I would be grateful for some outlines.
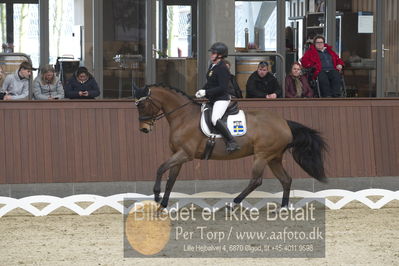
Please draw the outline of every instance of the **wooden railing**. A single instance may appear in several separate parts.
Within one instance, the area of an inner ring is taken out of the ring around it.
[[[168,140],[169,130],[166,120],[159,121],[154,131],[150,134],[139,133],[137,109],[132,101],[99,101],[26,101],[0,102],[0,184],[29,183],[153,180],[157,168],[169,155]],[[246,110],[254,109],[275,111],[287,119],[297,121],[320,131],[326,139],[330,148],[326,158],[326,168],[328,177],[399,176],[399,99],[358,99],[284,100],[242,100],[239,105]],[[196,160],[185,165],[178,179],[233,179],[250,177],[252,161],[250,156],[249,158],[230,161],[204,161]],[[284,163],[288,172],[294,177],[304,177],[308,176],[293,162],[291,155],[286,153]],[[271,171],[267,170],[264,177],[272,177]]]

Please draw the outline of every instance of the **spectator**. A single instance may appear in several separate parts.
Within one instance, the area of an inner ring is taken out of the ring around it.
[[[5,93],[3,100],[21,100],[28,99],[29,93],[29,80],[33,70],[37,70],[32,67],[31,63],[25,61],[20,64],[18,69],[15,73],[8,75],[5,79],[2,88],[2,92]]]
[[[313,43],[305,53],[301,60],[303,67],[308,68],[315,68],[314,76],[313,77],[314,79],[318,78],[320,89],[321,97],[340,97],[341,95],[340,86],[341,88],[341,77],[339,72],[343,69],[344,63],[342,59],[333,51],[331,46],[325,43],[325,38],[322,36],[315,36]]]
[[[246,86],[246,98],[277,98],[282,96],[282,92],[277,80],[268,70],[268,62],[260,62],[258,66],[257,71],[253,72],[248,79]]]
[[[100,91],[96,81],[92,75],[88,71],[86,67],[79,67],[74,75],[67,83],[65,87],[65,97],[72,99],[93,99],[100,95]]]
[[[236,80],[236,79],[235,75],[231,74],[230,68],[231,70],[231,65],[230,61],[229,61],[225,59],[225,61],[224,59],[226,65],[229,70],[230,74],[229,91],[230,95],[236,98],[243,98],[241,90]]]
[[[310,86],[307,77],[303,76],[301,72],[302,71],[302,67],[298,62],[294,62],[291,67],[291,71],[289,75],[286,76],[285,81],[285,97],[288,98],[294,98],[309,97],[309,98],[313,97],[313,91]]]
[[[39,74],[34,81],[33,88],[33,95],[36,100],[53,100],[60,99],[64,98],[64,90],[61,82],[56,75],[54,67],[50,65],[42,66]]]

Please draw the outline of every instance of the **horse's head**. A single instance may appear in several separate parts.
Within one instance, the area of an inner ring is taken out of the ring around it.
[[[155,103],[151,96],[151,90],[146,85],[144,88],[140,88],[133,86],[133,92],[136,106],[137,106],[139,114],[140,127],[140,131],[147,133],[151,131],[155,121],[157,118],[157,114],[161,111],[161,106]]]

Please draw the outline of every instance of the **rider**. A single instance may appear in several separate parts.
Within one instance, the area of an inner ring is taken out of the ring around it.
[[[206,97],[213,106],[212,117],[212,123],[214,126],[224,138],[226,143],[226,152],[232,152],[240,148],[231,134],[225,123],[221,119],[230,103],[231,97],[228,89],[230,77],[230,72],[223,59],[228,56],[228,48],[223,42],[216,42],[209,48],[211,63],[206,76],[207,82],[202,90],[197,91],[196,96],[197,98]]]

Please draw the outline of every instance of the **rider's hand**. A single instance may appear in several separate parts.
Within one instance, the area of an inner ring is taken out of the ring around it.
[[[199,98],[205,97],[206,93],[206,91],[202,89],[200,90],[198,90],[195,95],[198,99]]]
[[[336,67],[338,71],[341,71],[343,67],[342,65],[338,64]]]

